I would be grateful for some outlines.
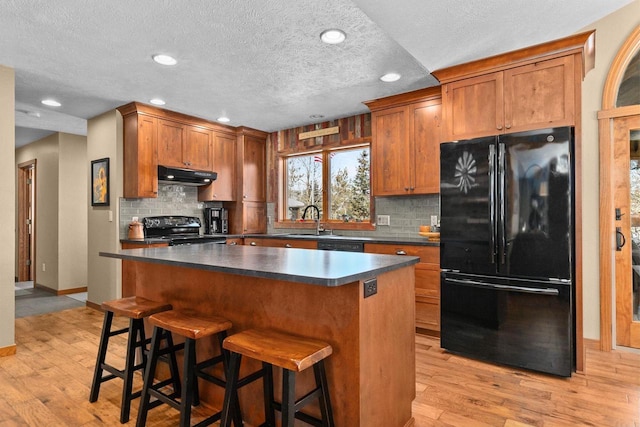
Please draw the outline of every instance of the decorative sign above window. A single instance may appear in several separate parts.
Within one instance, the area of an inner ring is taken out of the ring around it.
[[[330,135],[336,134],[340,132],[339,125],[334,127],[317,129],[312,131],[302,132],[298,134],[298,139],[301,140]]]

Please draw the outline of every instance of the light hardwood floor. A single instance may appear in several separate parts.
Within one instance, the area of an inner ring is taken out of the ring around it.
[[[416,427],[433,426],[627,426],[640,427],[640,355],[622,352],[602,353],[592,349],[587,349],[587,373],[564,379],[484,363],[449,354],[440,349],[438,339],[416,336],[416,399],[413,406]],[[93,404],[87,401],[102,321],[102,314],[90,308],[78,308],[60,312],[16,319],[16,342],[19,350],[15,356],[0,358],[0,426],[118,426],[121,381],[116,380],[103,384],[99,401]],[[147,426],[178,426],[178,412],[164,405],[150,412]],[[119,363],[122,359],[113,354],[124,354],[124,338],[116,337],[108,361]],[[132,409],[132,420],[125,425],[134,426],[138,404],[136,400]],[[126,325],[125,319],[115,319],[120,326]],[[202,412],[196,408],[195,421]],[[136,387],[141,385],[137,374]]]

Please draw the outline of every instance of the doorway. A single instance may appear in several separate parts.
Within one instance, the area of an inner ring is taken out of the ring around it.
[[[602,110],[598,113],[600,140],[600,175],[601,179],[600,202],[600,345],[602,351],[609,351],[616,345],[640,349],[640,91],[638,85],[640,77],[640,27],[637,27],[624,44],[612,64],[603,93]]]
[[[18,164],[18,255],[17,278],[19,282],[33,281],[35,284],[35,232],[36,228],[35,223],[35,200],[36,189],[35,185],[36,169],[36,159]]]

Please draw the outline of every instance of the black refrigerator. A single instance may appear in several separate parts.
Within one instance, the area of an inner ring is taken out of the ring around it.
[[[441,229],[440,240],[441,270],[441,347],[452,352],[492,362],[570,377],[575,365],[574,275],[574,216],[573,127],[563,127],[474,139],[441,144]]]

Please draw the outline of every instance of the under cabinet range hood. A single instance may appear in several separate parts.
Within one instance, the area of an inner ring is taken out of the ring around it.
[[[166,167],[159,164],[158,169],[158,182],[168,184],[178,184],[192,186],[202,186],[207,185],[216,180],[217,176],[217,172],[202,171],[186,169]]]

